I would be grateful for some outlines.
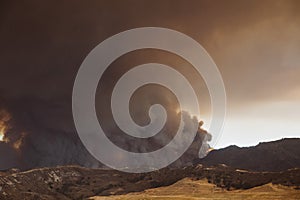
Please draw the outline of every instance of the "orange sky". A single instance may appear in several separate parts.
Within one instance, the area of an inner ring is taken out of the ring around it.
[[[218,147],[234,144],[247,146],[255,144],[261,141],[277,139],[283,137],[300,137],[300,131],[299,121],[300,115],[300,1],[294,0],[228,0],[224,1],[212,0],[201,1],[195,0],[187,1],[183,0],[143,1],[89,1],[88,3],[80,1],[53,1],[43,2],[36,0],[32,0],[19,4],[8,1],[0,5],[0,66],[0,95],[12,98],[18,98],[24,96],[38,97],[50,102],[69,102],[76,73],[82,61],[91,49],[111,35],[133,28],[145,26],[153,26],[169,28],[185,33],[199,42],[208,52],[216,63],[223,77],[227,93],[228,103],[227,123],[224,128],[223,137],[219,140]],[[203,88],[203,104],[207,104],[207,93],[203,84],[199,82],[199,88]],[[207,119],[208,106],[204,107],[202,118]]]

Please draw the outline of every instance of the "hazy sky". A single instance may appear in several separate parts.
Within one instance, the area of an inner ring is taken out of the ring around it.
[[[25,97],[36,98],[54,105],[62,105],[65,115],[58,114],[63,120],[50,120],[44,123],[70,129],[62,121],[66,121],[71,125],[71,96],[74,79],[81,63],[87,54],[98,44],[111,35],[133,28],[150,26],[170,28],[185,33],[199,42],[208,52],[216,63],[223,77],[228,97],[227,119],[222,137],[216,147],[222,147],[232,144],[246,146],[256,144],[261,141],[265,141],[288,137],[300,137],[300,131],[299,121],[300,113],[300,1],[294,0],[267,0],[261,1],[235,0],[218,1],[214,0],[200,1],[173,0],[165,1],[136,1],[130,0],[116,1],[47,1],[31,0],[22,2],[14,1],[0,1],[0,96],[12,102]],[[207,98],[203,97],[203,103],[207,104]],[[204,109],[204,121],[208,110]],[[200,85],[204,83],[199,83],[199,88],[206,89]],[[40,110],[39,115],[46,114]]]

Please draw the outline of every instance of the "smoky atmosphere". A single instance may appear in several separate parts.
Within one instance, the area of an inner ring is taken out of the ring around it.
[[[92,0],[88,1],[76,0],[17,1],[1,0],[0,5],[0,199],[101,199],[105,197],[113,199],[172,199],[229,198],[237,199],[255,196],[259,199],[298,199],[300,183],[300,125],[300,0],[187,0],[164,0],[160,1],[142,0]],[[40,189],[28,182],[35,179]],[[258,191],[269,192],[265,197]]]

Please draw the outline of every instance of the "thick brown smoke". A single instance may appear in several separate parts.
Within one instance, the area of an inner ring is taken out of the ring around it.
[[[0,168],[5,169],[15,167],[22,169],[26,169],[35,167],[50,166],[69,164],[77,164],[89,167],[99,167],[103,165],[97,161],[89,154],[81,143],[74,129],[70,128],[72,124],[61,123],[59,117],[65,117],[63,109],[59,109],[59,104],[54,107],[40,100],[22,99],[22,102],[16,102],[2,103],[2,109],[1,113],[3,113],[1,120],[5,121],[6,126],[4,139],[0,144]],[[209,134],[200,127],[203,124],[199,124],[199,129],[194,142],[189,150],[177,161],[172,165],[177,167],[192,163],[197,158],[203,141],[205,141],[204,137]],[[150,151],[146,149],[141,144],[128,141],[120,137],[114,137],[117,129],[111,128],[107,134],[123,147],[127,147],[130,151],[141,152]],[[147,141],[149,148],[165,144],[167,140],[172,139],[172,132],[167,132],[171,130],[165,129],[161,135],[151,142]],[[198,120],[190,116],[187,112],[183,112],[183,116],[185,124],[184,130],[188,133],[190,127],[198,124]],[[169,116],[168,125],[171,128],[174,119],[180,115],[174,112],[169,108],[165,108],[171,110],[170,114],[175,116]],[[44,117],[40,117],[40,110],[42,110]],[[161,95],[166,98],[168,95]],[[29,104],[33,101],[34,105]],[[142,115],[136,118],[142,117]]]
[[[22,169],[27,169],[37,167],[71,164],[77,164],[89,167],[96,167],[100,165],[85,149],[78,138],[76,132],[73,128],[72,119],[70,115],[70,120],[66,120],[67,117],[62,105],[53,105],[39,99],[32,99],[24,98],[17,101],[11,99],[1,100],[1,112],[9,113],[10,118],[5,123],[6,127],[3,140],[0,144],[1,153],[0,160],[0,169],[6,169],[14,167]],[[0,121],[4,119],[3,117]]]
[[[152,26],[162,21],[161,26],[174,25],[174,20],[169,19],[159,20],[174,2],[164,2],[156,6],[150,1],[142,3],[138,2],[132,7],[132,1],[115,3],[108,1],[90,1],[89,3],[81,1],[44,1],[30,0],[25,2],[1,1],[0,9],[0,39],[1,43],[0,52],[0,97],[4,98],[1,102],[1,108],[7,111],[11,116],[4,138],[7,142],[0,142],[0,169],[15,167],[23,169],[35,167],[68,164],[78,164],[91,167],[102,166],[86,150],[77,136],[73,122],[71,104],[71,96],[73,84],[77,71],[83,59],[93,47],[108,37],[121,31],[138,26]],[[165,106],[168,111],[169,120],[161,133],[149,143],[145,141],[139,146],[134,145],[134,139],[114,136],[110,137],[113,141],[128,150],[142,152],[154,150],[162,146],[172,139],[172,135],[165,136],[167,132],[172,134],[178,125],[177,103],[173,98],[169,99],[171,95],[167,91],[159,92],[154,99],[153,89],[139,90],[132,99],[131,110],[137,123],[147,123],[147,107],[157,101]],[[129,57],[121,62],[118,70],[114,70],[112,74],[105,76],[107,78],[104,82],[109,85],[114,78],[127,66],[133,67],[141,61],[146,62],[154,61],[172,66],[188,77],[197,90],[204,90],[196,93],[206,102],[205,87],[198,81],[202,78],[194,75],[193,71],[184,69],[190,65],[183,60],[163,52],[155,53],[147,52],[143,54],[138,52],[139,56],[132,59]],[[107,128],[108,134],[124,136],[113,123],[108,113],[104,113],[103,122]],[[143,4],[153,4],[152,10],[158,12],[159,19],[150,11],[144,12],[150,7]],[[139,98],[148,96],[153,97],[141,100],[145,103],[139,108]],[[141,16],[147,15],[146,18],[131,15],[133,10],[139,12]],[[97,101],[97,109],[104,105]],[[171,16],[176,14],[175,10],[167,14]],[[101,93],[101,92],[97,92],[97,99]],[[97,117],[102,117],[99,111]],[[144,23],[140,24],[142,18]],[[191,118],[187,113],[187,118]],[[144,91],[148,91],[146,95]]]
[[[197,0],[185,1],[163,0],[158,2],[150,0],[136,1],[129,0],[119,1],[101,1],[97,0],[83,1],[76,0],[46,1],[34,0],[20,1],[2,0],[0,5],[0,97],[6,97],[1,102],[0,108],[6,110],[11,116],[3,138],[9,142],[0,142],[0,169],[13,167],[28,168],[33,167],[75,163],[87,166],[101,166],[98,162],[90,156],[81,143],[76,133],[72,118],[71,100],[73,83],[79,67],[86,55],[99,43],[114,34],[133,28],[145,26],[153,26],[170,28],[187,34],[202,44],[213,58],[220,69],[227,87],[229,100],[234,103],[233,107],[246,102],[260,100],[260,98],[273,98],[273,95],[285,96],[299,85],[299,65],[297,61],[299,53],[299,0],[285,0],[248,1],[240,0],[216,1]],[[172,66],[189,77],[196,90],[202,105],[206,105],[201,111],[207,112],[209,107],[208,98],[203,82],[198,82],[199,77],[192,77],[193,71],[184,72],[188,64],[161,51],[159,56],[152,54],[145,55],[119,63],[121,68],[126,63],[131,66],[144,59],[149,61],[151,56],[160,62]],[[139,110],[132,109],[137,123],[147,123],[147,105],[143,105]],[[147,145],[143,148],[129,145],[130,143],[114,141],[129,150],[143,152],[149,150]],[[173,129],[176,125],[177,116],[169,109],[173,123],[168,122],[166,129]],[[146,95],[140,90],[132,100],[132,107],[137,104],[140,95]],[[114,71],[113,75],[107,76],[106,84],[112,82],[118,71]],[[114,130],[114,123],[106,123],[107,129]],[[163,144],[155,144],[153,148],[158,148],[170,139],[168,137]],[[101,108],[101,102],[97,102],[97,110]],[[283,68],[293,69],[283,73]],[[182,47],[189,51],[188,47]]]

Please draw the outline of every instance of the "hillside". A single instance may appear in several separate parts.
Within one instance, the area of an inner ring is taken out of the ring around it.
[[[251,198],[257,193],[257,197],[265,195],[271,199],[285,198],[288,193],[291,195],[289,199],[298,199],[300,190],[299,139],[286,139],[278,141],[259,144],[258,146],[246,148],[230,147],[223,149],[212,151],[206,158],[199,160],[204,164],[196,164],[190,167],[178,168],[166,168],[149,173],[139,173],[135,174],[106,169],[93,169],[76,166],[62,166],[47,168],[40,168],[22,172],[16,169],[0,172],[0,199],[7,200],[23,199],[26,200],[36,199],[51,200],[69,200],[84,199],[92,197],[99,198],[99,196],[121,199],[136,199],[142,195],[151,200],[153,196],[159,196],[157,199],[179,199],[184,195],[192,195],[196,199],[205,193],[208,200],[211,195],[219,195],[220,199],[228,199],[228,195],[234,199]],[[195,192],[191,192],[187,185],[191,186]],[[160,197],[165,195],[170,197]],[[267,190],[272,193],[266,193]]]
[[[281,171],[286,170],[297,167],[300,168],[300,139],[296,138],[289,138],[271,142],[261,143],[256,146],[250,147],[245,147],[241,148],[236,146],[230,146],[223,149],[215,150],[211,151],[206,157],[197,161],[199,163],[210,166],[214,165],[223,164],[230,166],[234,168],[250,170],[255,171]]]
[[[227,190],[248,189],[270,183],[283,185],[298,189],[300,186],[300,169],[295,169],[282,172],[253,172],[243,171],[220,165],[220,166],[208,168],[201,165],[179,169],[162,169],[154,172],[141,174],[133,174],[125,173],[113,170],[99,169],[91,169],[74,166],[67,166],[61,167],[36,169],[24,172],[17,172],[0,176],[0,199],[8,200],[13,199],[39,199],[50,200],[55,199],[68,200],[81,199],[94,196],[103,196],[127,194],[133,192],[140,192],[148,189],[171,185],[182,179],[187,178],[194,180],[201,180],[206,179],[217,187]]]
[[[293,188],[284,186],[271,184],[271,183],[256,187],[246,190],[234,190],[228,191],[217,187],[213,184],[209,183],[206,179],[200,180],[194,180],[186,178],[179,181],[174,184],[169,186],[151,189],[141,192],[131,193],[124,195],[119,195],[107,197],[103,197],[99,196],[90,198],[93,200],[141,200],[139,199],[148,200],[158,199],[169,200],[183,200],[190,199],[197,200],[224,199],[224,200],[228,199],[235,200],[245,199],[268,200],[281,199],[298,200],[300,197],[300,190],[294,190]]]

